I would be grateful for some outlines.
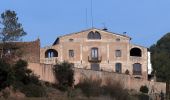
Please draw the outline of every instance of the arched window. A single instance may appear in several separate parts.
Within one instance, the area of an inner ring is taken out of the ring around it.
[[[115,70],[117,73],[121,73],[122,71],[122,64],[120,63],[116,63],[115,66]]]
[[[95,31],[94,38],[95,39],[101,39],[101,36],[99,32],[97,31]]]
[[[92,31],[88,33],[88,39],[94,39],[94,32]]]
[[[52,49],[48,49],[45,53],[45,58],[58,57],[58,52],[56,50]]]
[[[136,75],[141,75],[142,74],[142,70],[141,65],[140,63],[136,63],[134,64],[133,65],[133,74]]]
[[[141,49],[137,48],[132,48],[130,51],[130,56],[132,56],[141,57],[142,55]]]
[[[101,36],[99,32],[97,31],[95,31],[95,33],[92,31],[88,33],[88,39],[101,39]]]

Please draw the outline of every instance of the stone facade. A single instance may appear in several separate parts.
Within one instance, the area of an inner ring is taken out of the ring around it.
[[[104,83],[107,82],[108,79],[114,82],[115,81],[120,82],[122,86],[126,89],[130,90],[134,90],[139,91],[141,86],[145,86],[146,85],[149,89],[149,94],[156,93],[160,93],[162,91],[164,93],[166,93],[166,84],[161,82],[148,81],[144,79],[139,79],[133,78],[133,76],[125,74],[119,74],[114,72],[102,71],[96,71],[88,69],[76,68],[74,68],[74,77],[75,81],[74,84],[78,84],[79,82],[80,81],[85,78],[100,79],[102,80],[102,84],[106,84]],[[33,70],[35,74],[39,75],[40,79],[44,81],[48,81],[49,82],[54,83],[56,82],[53,71],[53,65],[49,64],[30,63],[29,63],[29,68]]]
[[[125,73],[130,75],[134,77],[134,78],[147,79],[148,65],[148,49],[142,46],[136,45],[130,43],[131,38],[129,36],[110,32],[94,28],[90,29],[79,32],[66,35],[58,37],[52,46],[45,47],[40,49],[40,63],[45,64],[55,64],[59,62],[66,61],[68,61],[74,65],[74,67],[88,69],[105,71],[121,73]]]
[[[21,58],[31,63],[39,63],[40,61],[40,41],[38,38],[37,40],[29,42],[19,42],[17,45],[21,47],[22,53],[23,53]]]
[[[7,42],[4,46],[4,48],[2,45],[1,43],[0,46],[0,52],[2,52],[4,52],[5,55],[3,56],[12,57],[10,56],[14,53],[16,54],[13,54],[18,56],[14,59],[18,60],[16,59],[21,59],[25,60],[30,63],[39,63],[40,61],[40,41],[38,38],[37,40],[29,42]],[[3,50],[3,51],[2,50],[2,46],[4,49]]]

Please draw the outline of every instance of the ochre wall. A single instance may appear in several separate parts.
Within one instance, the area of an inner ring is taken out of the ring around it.
[[[53,49],[57,51],[58,51],[58,57],[56,58],[58,62],[67,61],[71,62],[69,63],[74,63],[74,67],[79,68],[91,69],[91,64],[88,60],[88,56],[92,55],[91,54],[91,48],[96,47],[98,48],[99,52],[99,58],[101,57],[102,59],[100,63],[99,61],[100,66],[100,70],[103,70],[111,72],[115,72],[115,64],[117,63],[121,63],[122,65],[122,73],[125,73],[126,70],[128,70],[130,74],[131,75],[135,77],[139,77],[147,80],[147,66],[148,68],[147,62],[148,64],[147,55],[147,48],[141,46],[135,45],[130,43],[130,38],[125,35],[121,35],[119,34],[113,33],[106,31],[95,29],[91,29],[89,30],[83,31],[76,33],[66,35],[59,37],[59,43],[55,45],[46,47],[45,48],[41,48],[41,56],[40,54],[41,63],[46,63],[43,61],[49,61],[52,59],[50,58],[45,58],[45,52],[49,49]],[[142,66],[142,75],[133,75],[133,64],[135,63],[140,63]],[[87,38],[89,32],[91,32],[92,30],[93,32],[98,31],[101,35],[101,39],[97,40],[91,40]],[[135,47],[140,49],[142,53],[142,57],[131,57],[130,54],[130,49]],[[116,57],[115,54],[115,50],[121,50],[122,54],[121,55],[123,56],[119,57]],[[74,50],[74,57],[72,58],[69,57],[69,50]],[[116,41],[117,38],[121,39],[119,40],[121,41]],[[73,39],[73,41],[68,41],[71,39]]]
[[[158,82],[154,82],[148,81],[144,79],[136,79],[132,77],[129,75],[123,74],[119,74],[111,72],[101,71],[96,71],[84,69],[78,68],[74,68],[75,74],[74,79],[75,77],[75,84],[76,84],[83,78],[90,78],[90,77],[102,79],[103,84],[108,78],[112,80],[113,81],[117,81],[121,82],[121,83],[124,87],[125,88],[130,90],[133,89],[137,91],[139,91],[139,90],[142,85],[146,85],[149,89],[150,92],[153,88],[156,93],[160,93],[162,90],[165,94],[166,88],[166,84],[164,83]],[[52,71],[53,66],[52,65],[48,65],[35,63],[29,63],[29,68],[34,71],[34,73],[41,77],[39,78],[44,81],[52,82],[52,83],[56,82],[55,77],[54,79],[53,69]]]

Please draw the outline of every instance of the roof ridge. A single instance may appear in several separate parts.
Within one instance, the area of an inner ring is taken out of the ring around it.
[[[96,28],[92,27],[94,28],[89,28],[81,31],[75,32],[74,32],[60,36],[58,36],[58,38],[71,35],[74,34],[80,33],[83,32],[90,30],[93,30],[94,29],[106,32],[118,35],[126,37],[131,39],[131,37],[129,37],[129,36],[118,33],[107,31],[100,29]]]

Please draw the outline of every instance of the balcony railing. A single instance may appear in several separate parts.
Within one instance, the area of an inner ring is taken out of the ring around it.
[[[57,61],[57,57],[53,57],[51,58],[44,58],[40,60],[40,63],[47,64],[56,64],[58,60]]]
[[[99,57],[94,57],[88,56],[88,61],[91,62],[98,63],[96,62],[101,62],[102,61],[102,57],[101,56]]]
[[[140,71],[133,71],[133,75],[142,75],[142,72]]]
[[[140,57],[130,56],[130,60],[133,61],[141,61],[142,59],[142,57]]]

